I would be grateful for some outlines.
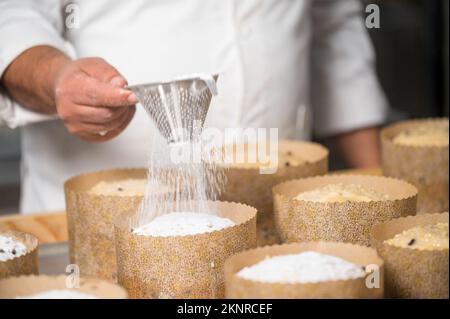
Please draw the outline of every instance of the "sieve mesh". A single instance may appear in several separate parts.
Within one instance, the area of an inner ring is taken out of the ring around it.
[[[197,130],[201,131],[206,117],[213,94],[217,93],[216,83],[217,75],[213,76],[209,75],[197,75],[174,79],[174,81],[145,84],[132,86],[127,87],[136,94],[139,101],[153,120],[161,133],[169,143],[190,141],[195,136],[199,136]]]

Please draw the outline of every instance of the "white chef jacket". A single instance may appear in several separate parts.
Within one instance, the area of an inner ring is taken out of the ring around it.
[[[69,1],[77,5],[80,21],[78,28],[68,28],[65,22],[68,16],[65,10],[68,1],[46,0],[0,0],[0,76],[16,57],[28,48],[38,45],[51,45],[76,58],[95,56],[102,57],[120,71],[131,84],[159,81],[190,73],[221,73],[218,85],[219,95],[213,99],[207,119],[207,125],[221,128],[230,127],[277,127],[281,138],[309,138],[313,127],[316,135],[325,136],[382,123],[386,112],[386,102],[374,72],[374,55],[364,23],[363,9],[358,0],[131,0],[127,1],[87,0]],[[152,135],[155,129],[142,107],[138,107],[133,120],[122,134],[110,141],[102,143],[85,142],[67,132],[61,120],[29,111],[12,100],[4,91],[0,91],[0,124],[21,128],[22,137],[22,153],[21,176],[22,180],[21,211],[25,213],[60,209],[64,208],[63,182],[68,178],[83,172],[115,167],[130,167],[146,165]]]

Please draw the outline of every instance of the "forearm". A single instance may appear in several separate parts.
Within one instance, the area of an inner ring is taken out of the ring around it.
[[[339,135],[333,138],[335,143],[343,158],[349,166],[356,168],[365,168],[379,166],[380,164],[380,152],[379,131],[379,127],[371,127]]]
[[[66,55],[57,49],[49,46],[37,46],[27,50],[17,57],[8,67],[4,73],[0,83],[6,88],[9,95],[25,107],[40,113],[51,114],[56,112],[55,97],[54,87],[57,76],[62,67],[71,61]]]

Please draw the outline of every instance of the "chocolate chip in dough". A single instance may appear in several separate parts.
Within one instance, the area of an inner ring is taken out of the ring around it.
[[[117,190],[119,191],[123,191],[123,188],[122,187],[118,187]]]
[[[410,246],[414,245],[415,241],[414,237],[413,239],[412,239],[408,242],[408,246]]]
[[[286,161],[288,162],[285,162],[285,166],[288,167],[290,166],[290,162]]]

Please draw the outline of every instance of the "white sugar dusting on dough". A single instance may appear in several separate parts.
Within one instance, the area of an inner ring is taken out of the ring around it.
[[[234,222],[227,218],[220,217],[212,214],[188,212],[174,212],[157,217],[152,221],[133,230],[133,233],[140,235],[153,236],[181,236],[192,235],[210,232],[223,229],[234,225]]]
[[[11,237],[7,236],[0,235],[0,262],[9,260],[23,255],[27,253],[27,248],[22,242],[18,241]]]
[[[244,268],[237,273],[238,277],[254,281],[274,283],[310,283],[339,280],[345,280],[364,277],[365,273],[362,268],[356,265],[337,257],[316,252],[309,251],[296,254],[292,254],[276,256],[266,259],[254,265]]]

